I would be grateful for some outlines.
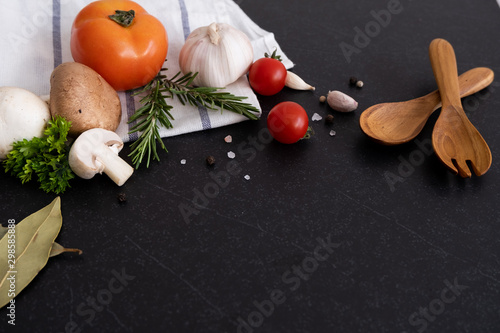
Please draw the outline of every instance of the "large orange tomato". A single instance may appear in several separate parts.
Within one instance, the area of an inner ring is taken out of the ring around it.
[[[127,0],[99,0],[91,3],[82,9],[76,17],[72,27],[71,36],[71,51],[74,60],[90,67],[100,74],[117,91],[133,89],[143,86],[153,79],[161,69],[166,58],[168,47],[168,38],[165,28],[159,20],[149,14],[137,3]]]

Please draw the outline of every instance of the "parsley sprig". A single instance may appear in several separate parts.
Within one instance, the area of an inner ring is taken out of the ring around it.
[[[63,193],[69,185],[69,180],[74,178],[74,174],[70,168],[68,160],[69,147],[66,143],[67,135],[72,123],[59,116],[48,121],[43,137],[35,137],[30,140],[24,139],[13,144],[13,148],[8,154],[4,162],[4,168],[6,172],[20,179],[23,184],[33,179],[34,174],[40,184],[40,188],[48,193],[53,192],[57,194]]]
[[[203,87],[196,87],[192,84],[198,73],[189,73],[182,76],[180,72],[170,78],[160,73],[150,83],[135,93],[135,95],[145,95],[140,101],[142,105],[129,120],[129,123],[137,122],[131,129],[129,133],[139,133],[139,137],[131,146],[132,151],[129,155],[137,170],[146,157],[146,167],[149,167],[151,159],[160,161],[156,146],[157,142],[163,150],[167,151],[159,133],[159,125],[163,126],[168,129],[173,127],[171,120],[175,120],[170,112],[173,107],[167,103],[167,99],[177,98],[183,105],[201,106],[211,110],[215,110],[235,112],[253,120],[259,119],[259,110],[251,104],[242,101],[248,97],[236,96],[228,92],[221,91],[225,88]]]

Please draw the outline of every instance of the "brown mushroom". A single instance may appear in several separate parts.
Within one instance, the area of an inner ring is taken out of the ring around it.
[[[50,109],[52,116],[60,115],[72,123],[69,133],[70,136],[75,137],[87,130],[94,128],[102,128],[107,130],[114,131],[118,128],[121,118],[121,104],[117,93],[99,74],[89,67],[79,63],[73,62],[68,62],[60,65],[53,70],[50,81],[51,86],[50,95]]]

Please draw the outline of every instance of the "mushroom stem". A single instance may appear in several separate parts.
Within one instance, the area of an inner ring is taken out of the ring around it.
[[[103,164],[104,169],[104,173],[108,175],[118,186],[122,186],[130,177],[134,170],[130,165],[121,158],[109,147],[105,145],[101,145],[95,152],[96,160]]]

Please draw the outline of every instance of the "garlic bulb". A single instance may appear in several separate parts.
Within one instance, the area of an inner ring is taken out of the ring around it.
[[[188,37],[179,54],[179,63],[181,70],[184,74],[197,72],[198,74],[193,83],[194,85],[210,87],[225,87],[234,82],[242,76],[247,73],[249,68],[253,61],[253,48],[249,39],[244,33],[228,24],[222,23],[213,23],[208,26],[195,29]]]

